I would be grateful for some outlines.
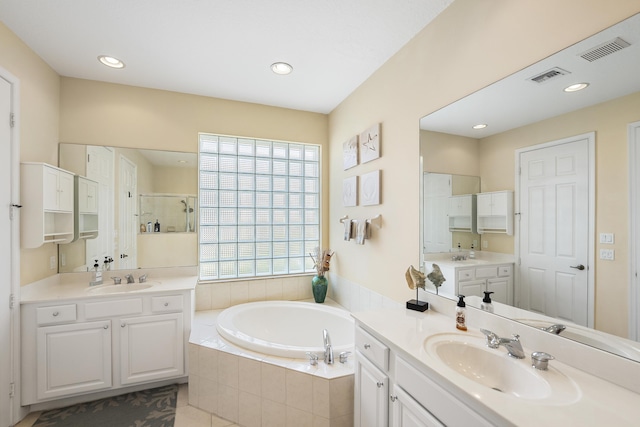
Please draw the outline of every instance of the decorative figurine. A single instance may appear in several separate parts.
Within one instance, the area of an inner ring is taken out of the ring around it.
[[[425,289],[425,275],[411,265],[405,273],[405,277],[408,285],[411,290],[416,289],[416,299],[407,301],[406,304],[406,308],[409,309],[423,312],[428,309],[428,302],[424,301],[419,301],[419,296],[418,292],[419,288]]]
[[[427,276],[427,277],[434,285],[436,289],[436,294],[438,294],[439,287],[443,284],[442,283],[446,281],[438,265],[434,263],[432,266],[433,270]]]

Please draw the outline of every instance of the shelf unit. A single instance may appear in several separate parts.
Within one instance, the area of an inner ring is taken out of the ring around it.
[[[21,243],[23,248],[36,248],[46,243],[54,243],[61,244],[70,243],[74,238],[74,174],[59,168],[43,163],[21,163],[21,200],[23,207],[21,211]]]
[[[476,195],[472,194],[465,195],[450,196],[447,203],[449,203],[448,210],[449,231],[453,232],[458,231],[476,233]]]
[[[513,204],[513,191],[496,191],[498,192],[479,193],[477,196],[477,229],[479,234],[490,233],[498,233],[502,234],[513,235],[513,221],[514,217]]]
[[[75,208],[76,212],[74,228],[75,234],[75,240],[82,239],[93,239],[97,237],[99,224],[98,219],[98,193],[99,185],[97,182],[82,176],[75,176]]]

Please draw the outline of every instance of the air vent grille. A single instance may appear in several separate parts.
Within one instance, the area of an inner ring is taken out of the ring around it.
[[[587,61],[591,62],[595,61],[627,47],[631,45],[624,40],[618,37],[613,40],[604,43],[586,51],[578,55]]]
[[[557,67],[555,67],[529,79],[530,80],[536,83],[543,83],[555,78],[565,75],[570,74],[570,72]]]

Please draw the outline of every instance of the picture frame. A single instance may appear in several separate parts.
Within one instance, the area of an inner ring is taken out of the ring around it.
[[[347,141],[343,143],[343,169],[347,170],[357,165],[358,163],[358,147],[359,149],[358,140],[358,135],[355,135]]]
[[[359,150],[360,160],[362,164],[372,161],[380,157],[380,123],[377,123],[361,133],[359,136]]]
[[[357,206],[358,195],[357,176],[352,176],[343,180],[343,187],[342,198],[344,207],[350,207]]]
[[[381,170],[377,170],[364,174],[360,178],[359,192],[361,204],[363,206],[377,205],[380,204],[381,195],[380,188],[380,180]]]

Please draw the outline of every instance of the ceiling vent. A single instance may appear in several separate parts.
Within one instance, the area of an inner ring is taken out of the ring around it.
[[[552,79],[566,75],[571,73],[561,68],[555,67],[553,68],[533,77],[528,79],[536,83],[544,83]]]
[[[578,55],[587,61],[591,62],[595,61],[627,47],[631,44],[618,37],[613,40],[604,43],[586,51]]]

